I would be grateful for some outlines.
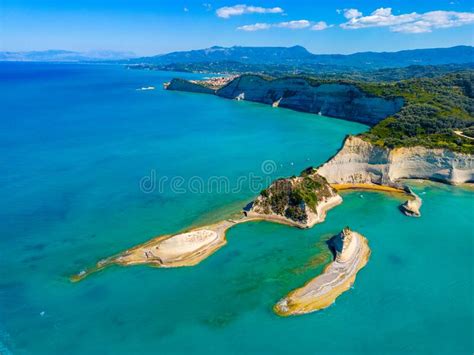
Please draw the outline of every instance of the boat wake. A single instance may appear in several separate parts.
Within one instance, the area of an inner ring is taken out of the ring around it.
[[[146,87],[142,87],[135,90],[137,91],[144,91],[155,90],[155,87],[153,86],[150,86]]]

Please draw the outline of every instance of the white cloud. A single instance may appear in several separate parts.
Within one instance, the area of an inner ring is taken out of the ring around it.
[[[254,24],[241,26],[236,29],[250,32],[256,31],[269,29],[271,26],[271,24],[265,23],[256,23]]]
[[[212,9],[212,5],[209,3],[203,3],[202,5],[206,10],[207,11],[211,11]]]
[[[185,12],[189,12],[189,9],[186,7],[184,7],[183,11]]]
[[[324,30],[330,27],[332,27],[332,25],[327,25],[327,23],[323,21],[320,21],[316,23],[311,27],[311,30],[318,31]]]
[[[232,16],[238,16],[246,14],[252,14],[256,13],[260,14],[273,13],[273,14],[278,13],[283,13],[283,9],[279,7],[267,8],[254,6],[250,6],[242,4],[238,4],[240,5],[222,7],[216,10],[217,16],[223,18],[229,18]]]
[[[395,26],[394,25],[391,29],[392,32],[413,33],[424,33],[431,32],[431,25],[429,22],[423,21],[415,21],[417,22],[408,23]]]
[[[301,29],[306,28],[310,26],[310,22],[307,20],[297,20],[295,21],[281,22],[274,25],[275,27],[293,29]]]
[[[430,32],[434,29],[443,28],[457,27],[474,23],[474,13],[466,12],[444,11],[433,11],[420,14],[415,12],[407,14],[393,15],[391,8],[378,8],[369,15],[365,16],[359,11],[355,9],[345,10],[344,15],[349,21],[339,25],[345,29],[357,29],[373,27],[388,27],[392,32],[413,33],[423,33]]]
[[[328,28],[333,27],[333,25],[328,25],[325,21],[313,22],[303,19],[301,20],[296,20],[284,22],[272,23],[258,23],[237,27],[237,30],[249,31],[250,32],[262,30],[267,30],[271,28],[282,28],[295,30],[298,29],[303,29],[307,28],[311,26],[311,30],[317,30],[315,31],[324,30]]]
[[[345,18],[349,19],[358,17],[362,16],[362,13],[356,9],[344,9],[343,13]],[[337,13],[340,13],[340,9],[339,12]]]
[[[267,30],[271,28],[282,28],[295,30],[298,29],[304,29],[310,27],[312,24],[312,22],[302,19],[304,20],[297,20],[285,22],[273,23],[257,23],[238,27],[237,30],[250,31]],[[319,22],[314,24],[314,26],[322,26],[323,22]],[[332,26],[328,26],[324,22],[325,28],[320,28],[320,30],[324,29]]]

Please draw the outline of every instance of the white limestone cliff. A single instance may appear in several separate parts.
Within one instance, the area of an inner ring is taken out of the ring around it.
[[[423,147],[408,147],[389,149],[376,146],[358,137],[349,136],[345,141],[341,150],[332,158],[317,170],[318,174],[325,177],[330,184],[349,184],[353,183],[391,185],[397,184],[401,179],[425,179],[454,184],[458,184],[474,181],[474,155],[455,152],[445,149],[431,149]]]

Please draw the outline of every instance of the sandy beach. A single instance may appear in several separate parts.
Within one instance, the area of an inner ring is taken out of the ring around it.
[[[283,217],[275,215],[256,215],[243,216],[237,219],[226,219],[210,225],[199,227],[180,233],[172,235],[164,235],[156,237],[144,243],[113,256],[101,260],[93,267],[81,271],[70,278],[73,282],[80,281],[89,275],[112,265],[118,265],[127,266],[145,264],[156,267],[161,267],[165,268],[172,267],[194,266],[211,255],[226,244],[226,231],[230,228],[237,224],[255,221],[266,221],[288,225],[302,228],[302,226]]]
[[[214,224],[172,235],[167,235],[159,236],[145,243],[138,245],[119,254],[99,261],[94,267],[82,271],[71,277],[71,281],[75,282],[81,280],[91,274],[101,270],[108,266],[115,264],[125,266],[144,264],[157,267],[171,267],[192,266],[197,264],[212,254],[226,244],[225,236],[227,229],[239,223],[245,222],[248,220],[243,218],[235,220],[227,219]]]
[[[371,190],[389,192],[407,194],[407,193],[404,189],[400,188],[393,187],[385,185],[372,184],[364,183],[348,183],[346,184],[330,184],[334,189],[338,191],[349,190]]]

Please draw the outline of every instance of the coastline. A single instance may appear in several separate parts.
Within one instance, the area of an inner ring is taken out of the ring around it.
[[[304,214],[304,219],[289,213],[287,201],[282,210],[274,213],[272,209],[258,210],[243,211],[241,218],[227,219],[211,224],[192,228],[176,234],[159,236],[116,255],[99,261],[94,267],[72,276],[71,281],[76,282],[110,265],[128,266],[142,264],[166,268],[192,266],[196,265],[214,253],[226,244],[226,231],[235,225],[253,221],[266,221],[301,228],[309,228],[324,221],[328,210],[342,203],[342,198],[336,192],[348,190],[371,190],[397,194],[408,195],[409,199],[399,207],[406,216],[419,217],[422,201],[410,188],[399,183],[404,179],[414,177],[432,180],[440,176],[445,176],[445,182],[469,182],[474,176],[474,163],[470,156],[454,153],[454,159],[446,150],[421,148],[401,148],[392,150],[378,147],[357,137],[348,136],[340,150],[310,174],[275,181],[287,182],[286,189],[282,192],[291,196],[298,192],[308,192],[297,184],[317,176],[323,179],[323,185],[332,190],[330,197],[324,195],[315,206],[309,208],[303,199],[297,206]],[[281,316],[286,316],[313,312],[331,306],[336,298],[349,289],[354,282],[358,271],[367,264],[370,254],[367,240],[361,235],[348,229],[339,234],[350,242],[345,251],[341,251],[319,276],[309,281],[302,287],[291,292],[274,306],[274,311]],[[321,192],[321,182],[315,179],[311,194]],[[268,190],[266,195],[260,194],[254,202],[263,197],[268,197]],[[432,159],[436,154],[440,156],[440,160]]]
[[[94,267],[80,272],[69,279],[74,282],[80,281],[86,277],[111,265],[129,266],[143,264],[162,268],[193,266],[198,264],[221,248],[227,243],[225,231],[237,224],[254,221],[265,221],[287,225],[300,228],[311,228],[316,224],[324,221],[327,213],[330,209],[342,203],[342,198],[337,193],[333,196],[323,200],[317,205],[315,211],[308,210],[308,218],[304,223],[292,220],[285,216],[272,213],[260,213],[253,211],[247,211],[239,218],[222,220],[212,224],[194,227],[175,234],[159,236],[116,255],[99,261]],[[281,316],[286,316],[313,312],[330,306],[339,295],[348,290],[354,282],[358,271],[366,265],[370,252],[367,241],[364,237],[354,232],[358,247],[358,252],[349,258],[353,261],[350,265],[343,265],[336,260],[328,265],[324,270],[322,274],[309,281],[302,287],[291,292],[274,307],[275,312]],[[420,217],[421,199],[407,187],[402,185],[397,181],[383,180],[374,182],[371,175],[358,173],[367,169],[367,164],[360,167],[342,179],[337,179],[332,175],[339,176],[341,164],[336,162],[347,150],[344,144],[339,152],[316,170],[317,173],[323,168],[330,187],[337,192],[351,190],[370,190],[409,196],[409,200],[400,206],[400,210],[409,217]],[[323,283],[329,277],[333,281],[329,283]],[[359,181],[353,177],[358,176]]]
[[[210,256],[226,244],[226,231],[235,225],[242,223],[256,221],[266,221],[301,228],[311,228],[316,224],[324,221],[329,210],[343,202],[341,196],[336,193],[332,197],[322,200],[316,207],[315,211],[308,210],[308,218],[304,223],[292,220],[285,216],[272,213],[260,213],[253,211],[245,211],[241,218],[226,219],[207,225],[196,226],[178,233],[159,236],[116,255],[100,260],[94,267],[80,272],[70,278],[72,282],[80,281],[86,277],[111,265],[129,266],[143,264],[164,268],[194,266]],[[354,238],[358,244],[358,252],[351,257],[352,263],[348,266],[341,265],[337,260],[328,265],[324,270],[322,274],[309,281],[302,287],[291,292],[276,305],[274,309],[277,314],[285,316],[312,312],[330,306],[338,296],[349,289],[355,280],[358,271],[366,265],[370,252],[367,241],[364,237],[354,232]],[[344,145],[339,152],[318,168],[317,172],[323,167],[329,175],[329,186],[337,192],[351,190],[370,190],[396,194],[409,195],[409,200],[399,208],[407,216],[420,217],[421,199],[407,187],[392,181],[378,181],[374,183],[368,178],[360,182],[351,177],[336,183],[331,175],[333,168],[338,172],[338,163],[329,170],[332,162],[345,152]],[[327,279],[331,275],[332,283],[324,285],[321,280]],[[325,286],[325,291],[320,290],[320,286]],[[412,202],[416,201],[416,207]]]

